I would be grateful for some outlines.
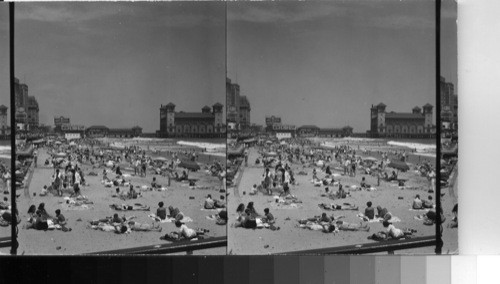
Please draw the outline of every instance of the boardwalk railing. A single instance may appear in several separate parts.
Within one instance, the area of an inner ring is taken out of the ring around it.
[[[424,237],[420,237],[399,241],[398,240],[364,244],[352,245],[317,249],[278,253],[278,255],[318,255],[341,254],[365,254],[385,252],[392,254],[397,250],[401,250],[432,246],[436,246],[437,242],[435,236],[428,236]]]
[[[173,253],[184,252],[189,253],[196,250],[211,249],[209,248],[227,247],[227,237],[223,236],[224,237],[219,237],[209,238],[201,240],[171,243],[156,245],[151,245],[139,247],[106,251],[88,253],[88,255],[110,255],[117,254],[121,255],[126,254],[169,254]]]

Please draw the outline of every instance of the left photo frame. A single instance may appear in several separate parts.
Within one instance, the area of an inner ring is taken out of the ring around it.
[[[12,221],[17,219],[11,214],[16,211],[15,204],[15,200],[18,193],[11,184],[12,168],[13,163],[11,149],[11,117],[10,82],[10,55],[11,49],[10,44],[9,21],[9,5],[3,2],[0,6],[0,91],[0,129],[0,173],[1,177],[0,186],[1,195],[0,200],[0,255],[8,255],[15,251],[15,246],[12,246],[13,236],[17,230],[16,222]]]
[[[15,138],[17,205],[20,217],[17,254],[34,255],[126,254],[165,254],[226,255],[226,196],[224,175],[226,150],[225,101],[225,3],[157,3],[67,3],[16,3],[14,15],[15,33]]]

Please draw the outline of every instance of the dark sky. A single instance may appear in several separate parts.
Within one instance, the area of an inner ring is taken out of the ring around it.
[[[176,110],[199,111],[205,105],[211,106],[217,102],[225,104],[225,4],[220,2],[214,3],[20,3],[16,4],[16,73],[19,80],[28,82],[29,94],[37,97],[40,107],[40,119],[42,123],[53,125],[53,116],[70,116],[72,124],[83,124],[87,126],[98,124],[110,127],[130,127],[137,125],[143,127],[145,132],[152,132],[159,129],[159,105],[173,102],[177,106]]]
[[[427,103],[435,104],[435,18],[434,1],[378,1],[288,2],[228,2],[228,77],[240,84],[241,94],[248,96],[252,110],[252,123],[264,124],[265,115],[277,115],[282,117],[282,122],[296,125],[313,124],[322,127],[339,127],[350,124],[356,132],[364,132],[369,129],[370,110],[371,104],[386,103],[388,111],[410,111],[415,106],[422,106]],[[450,81],[456,84],[456,5],[451,2],[443,4],[443,54],[443,75]]]

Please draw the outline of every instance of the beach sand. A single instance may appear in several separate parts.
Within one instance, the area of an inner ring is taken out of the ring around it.
[[[367,223],[370,228],[369,232],[360,231],[356,232],[341,231],[337,234],[330,234],[296,227],[298,219],[312,217],[323,213],[347,216],[341,220],[356,224],[362,221],[355,214],[364,211],[367,201],[372,201],[375,208],[379,205],[387,208],[395,216],[399,217],[403,221],[394,224],[398,228],[412,228],[417,230],[414,237],[435,235],[435,226],[429,226],[423,225],[423,221],[415,220],[414,216],[425,213],[420,211],[410,211],[412,200],[416,194],[420,194],[421,198],[425,198],[429,195],[435,195],[427,192],[431,183],[424,177],[417,176],[412,170],[406,173],[400,173],[399,178],[408,178],[407,186],[417,187],[421,189],[411,190],[407,189],[401,190],[395,184],[382,181],[378,187],[376,178],[366,175],[359,174],[355,177],[341,176],[340,180],[344,187],[351,185],[360,185],[361,177],[365,175],[367,183],[377,188],[377,191],[351,191],[351,196],[345,199],[335,200],[320,196],[326,186],[316,187],[311,183],[313,167],[304,168],[295,164],[292,168],[296,174],[300,171],[307,171],[307,176],[295,175],[300,185],[291,186],[291,193],[304,202],[296,209],[276,209],[273,205],[273,197],[260,194],[249,197],[248,192],[254,184],[260,183],[264,169],[261,165],[255,165],[254,162],[259,155],[254,148],[250,150],[249,163],[240,177],[239,186],[228,189],[230,193],[228,209],[229,216],[228,239],[228,251],[232,254],[270,254],[357,244],[372,243],[367,237],[372,234],[384,230],[382,223]],[[236,208],[240,203],[246,204],[252,200],[258,213],[263,214],[264,208],[268,207],[277,220],[275,225],[280,227],[280,230],[274,231],[267,229],[248,229],[231,227],[237,217]],[[453,205],[447,193],[443,199],[443,207],[446,219],[443,236],[444,244],[443,253],[457,251],[457,229],[445,228],[452,218],[451,209]],[[349,203],[359,206],[359,211],[324,211],[316,205],[320,203]],[[434,254],[435,247],[425,247],[414,249],[395,252],[398,254]],[[415,155],[410,155],[409,163],[416,163],[423,158]],[[370,156],[380,157],[374,151]],[[323,177],[325,173],[319,172],[319,178]],[[337,190],[337,186],[332,189]]]
[[[215,221],[206,220],[206,216],[216,213],[212,211],[202,211],[204,199],[210,193],[214,198],[218,198],[225,193],[219,193],[221,183],[218,178],[207,174],[203,168],[197,172],[190,172],[189,177],[199,179],[196,185],[210,187],[210,189],[190,189],[188,184],[172,181],[166,192],[150,191],[142,192],[142,196],[136,199],[124,201],[120,199],[111,197],[116,187],[106,188],[101,184],[102,176],[102,168],[93,170],[99,176],[88,176],[91,166],[82,165],[88,185],[82,188],[82,194],[94,202],[93,208],[86,210],[65,210],[64,198],[51,195],[40,197],[39,193],[43,186],[49,185],[54,169],[39,165],[47,158],[46,150],[40,149],[39,154],[38,166],[35,170],[29,189],[29,195],[22,194],[18,202],[18,206],[22,222],[19,226],[19,245],[18,254],[78,254],[136,247],[141,246],[169,243],[158,238],[167,233],[178,230],[173,223],[161,223],[162,232],[133,232],[129,234],[118,234],[94,230],[88,227],[89,221],[110,216],[116,213],[123,217],[124,211],[114,211],[108,205],[115,203],[120,204],[125,203],[129,204],[140,203],[151,207],[151,211],[125,211],[125,216],[137,216],[136,222],[153,224],[153,222],[148,216],[151,212],[156,213],[158,201],[163,201],[167,208],[171,205],[178,208],[187,216],[191,217],[195,221],[186,224],[191,228],[204,228],[210,231],[206,236],[226,236],[226,226],[215,225]],[[28,218],[27,211],[31,204],[38,206],[40,202],[45,202],[45,207],[49,213],[55,215],[54,211],[59,208],[68,221],[68,227],[73,229],[69,232],[63,232],[59,230],[47,231],[27,230],[22,228]],[[125,179],[131,179],[133,185],[150,185],[153,176],[148,172],[148,177],[139,177],[133,176]],[[227,248],[224,247],[193,252],[196,254],[225,254]],[[167,186],[167,178],[155,175],[158,183]],[[122,171],[126,174],[132,174],[134,172]],[[129,189],[121,186],[120,191]],[[35,191],[37,196],[32,196]],[[109,177],[115,177],[112,173]]]

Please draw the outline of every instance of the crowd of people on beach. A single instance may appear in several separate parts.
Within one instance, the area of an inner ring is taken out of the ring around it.
[[[263,138],[252,146],[246,145],[243,157],[232,160],[248,161],[248,149],[256,150],[260,154],[254,164],[263,168],[262,178],[259,183],[255,183],[248,191],[249,196],[260,194],[277,197],[276,201],[296,200],[301,203],[300,196],[301,188],[295,177],[305,175],[312,177],[311,182],[314,186],[324,187],[325,191],[319,195],[332,200],[339,200],[351,197],[359,190],[374,191],[384,182],[394,184],[401,189],[415,189],[407,185],[407,180],[399,176],[399,172],[406,172],[411,169],[407,163],[410,154],[417,151],[398,150],[389,148],[385,151],[380,151],[362,149],[357,145],[342,144],[331,147],[306,139],[295,138],[282,140]],[[390,239],[410,238],[416,230],[409,228],[397,229],[393,223],[401,221],[398,217],[393,216],[382,204],[374,207],[370,200],[364,212],[356,215],[361,219],[361,223],[351,223],[339,220],[345,216],[327,216],[325,212],[319,216],[310,217],[297,220],[297,227],[328,233],[336,232],[340,230],[351,231],[369,231],[368,223],[375,222],[382,223],[383,230],[368,237],[370,239],[379,241]],[[252,229],[269,227],[270,223],[265,223],[270,210],[266,208],[263,214],[256,213],[253,202],[249,202],[246,208],[242,203],[237,208],[237,218],[232,226]],[[419,163],[412,166],[412,171],[428,180],[428,185],[419,189],[434,193],[435,175],[435,166],[425,159],[418,159]],[[414,210],[427,210],[423,217],[425,224],[435,224],[435,206],[431,194],[423,201],[418,194],[412,204]],[[332,211],[359,211],[359,206],[345,202],[339,203],[324,202],[317,205],[323,210]],[[358,184],[346,184],[346,178],[355,178],[359,175],[363,176]],[[367,176],[377,183],[368,184]],[[379,155],[378,159],[367,155]],[[248,192],[243,188],[243,196]],[[241,143],[237,143],[232,147],[236,147]]]
[[[136,202],[148,191],[165,191],[171,186],[171,182],[188,183],[191,188],[196,188],[197,179],[190,179],[189,172],[200,170],[198,152],[190,148],[177,147],[173,150],[154,152],[157,157],[152,156],[153,152],[145,150],[137,145],[122,146],[110,145],[96,139],[85,138],[68,141],[63,139],[43,139],[43,143],[31,144],[27,141],[23,148],[31,147],[33,149],[30,156],[24,158],[19,164],[25,163],[32,172],[38,167],[54,170],[44,186],[39,184],[30,186],[32,196],[64,198],[65,202],[60,202],[62,207],[55,210],[53,215],[48,213],[43,202],[36,206],[31,204],[27,212],[29,217],[23,226],[24,229],[47,230],[60,230],[64,232],[71,232],[72,228],[68,227],[67,219],[61,211],[72,208],[91,209],[96,203],[84,195],[88,187],[96,188],[97,184],[88,184],[88,177],[102,176],[101,183],[104,188],[114,188],[111,197],[123,200],[138,200],[131,204],[113,203],[108,206],[115,211],[137,211],[143,211],[145,215],[151,211],[151,205]],[[182,213],[180,209],[174,206],[165,207],[164,201],[160,201],[155,214],[150,214],[151,223],[134,221],[136,216],[119,216],[117,212],[111,216],[88,221],[88,228],[91,229],[122,234],[135,231],[148,232],[162,232],[161,222],[173,222],[178,230],[161,236],[161,239],[172,241],[189,240],[203,238],[208,231],[204,229],[195,229],[196,234],[184,223],[194,221]],[[227,215],[225,208],[225,201],[212,198],[209,193],[201,208],[217,210],[216,224],[227,224]],[[219,176],[225,169],[216,158],[210,163],[205,164],[204,168],[210,176]],[[48,155],[40,164],[38,151],[42,151]],[[136,178],[150,179],[150,184],[142,184]],[[158,183],[157,176],[168,180],[165,184]],[[80,212],[78,219],[86,215]],[[42,187],[39,192],[35,189]]]

